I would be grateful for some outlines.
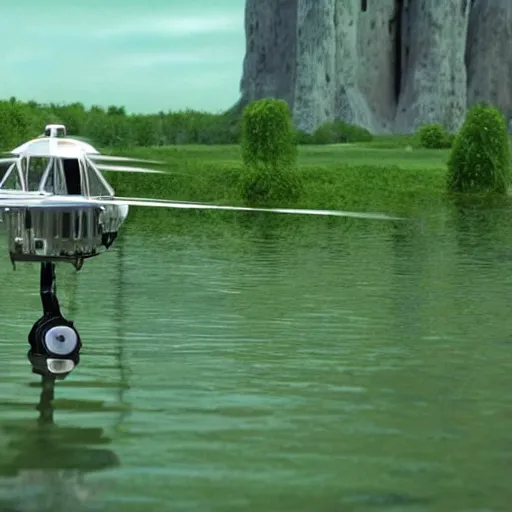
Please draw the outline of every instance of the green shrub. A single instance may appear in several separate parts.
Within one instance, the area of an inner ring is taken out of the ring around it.
[[[297,156],[296,133],[293,128],[290,109],[285,101],[271,98],[266,98],[252,102],[247,105],[243,112],[242,125],[242,158],[245,171],[242,183],[242,195],[246,201],[253,203],[281,203],[295,200],[300,196],[302,189],[301,181],[297,169]]]
[[[446,149],[452,147],[453,136],[445,130],[441,124],[433,123],[435,124],[426,124],[419,128],[418,135],[420,146],[427,149]]]
[[[372,134],[367,130],[361,127],[346,122],[339,119],[338,121],[328,122],[321,125],[316,129],[311,138],[311,143],[320,145],[323,144],[349,143],[362,142],[370,142],[373,138]]]
[[[368,142],[372,140],[373,138],[372,134],[366,129],[356,125],[348,123],[344,121],[335,121],[333,124],[333,128],[335,136],[335,143],[343,143]]]
[[[463,126],[455,138],[448,164],[448,187],[451,192],[489,192],[506,193],[508,187],[510,170],[510,150],[506,122],[500,111],[493,107],[482,105],[476,105],[468,110]]]
[[[314,143],[313,139],[313,135],[302,131],[300,130],[296,130],[295,132],[295,136],[296,144],[301,145],[307,145],[312,144]]]
[[[242,136],[242,155],[244,164],[248,166],[261,165],[276,168],[296,165],[297,155],[296,141],[291,119],[291,113],[286,101],[270,98],[265,98],[248,104],[243,113]]]
[[[311,144],[322,145],[333,144],[336,142],[335,137],[335,133],[333,127],[333,123],[324,123],[318,127],[313,133],[311,137]]]

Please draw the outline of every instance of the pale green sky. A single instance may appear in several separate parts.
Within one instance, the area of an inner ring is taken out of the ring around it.
[[[245,48],[244,27],[244,0],[14,0],[1,6],[0,27],[4,43],[4,52],[0,86],[0,98],[16,97],[23,100],[33,99],[42,102],[67,102],[80,101],[86,105],[124,105],[129,112],[152,112],[190,108],[216,111],[228,108],[237,102]]]

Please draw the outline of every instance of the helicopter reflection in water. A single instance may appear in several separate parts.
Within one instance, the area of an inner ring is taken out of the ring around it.
[[[96,472],[119,467],[121,462],[116,453],[108,448],[111,439],[105,435],[104,428],[89,428],[85,426],[60,427],[55,420],[54,406],[59,410],[59,405],[54,403],[56,382],[66,379],[79,364],[78,351],[73,356],[62,354],[63,364],[53,356],[38,350],[29,340],[30,347],[28,357],[33,373],[41,377],[39,402],[35,408],[39,414],[32,420],[1,420],[0,425],[0,511],[5,512],[53,512],[101,509],[100,494],[104,489],[104,485],[86,482],[86,476]],[[115,353],[115,366],[120,373],[118,405],[107,409],[120,415],[112,427],[117,428],[129,412],[123,393],[129,388],[126,378],[123,344],[118,342]],[[123,320],[122,279],[124,250],[118,253],[117,266],[119,293],[117,304],[117,337],[120,341],[123,336]],[[75,278],[72,288],[70,310],[74,311],[78,282]],[[88,410],[92,404],[96,412],[107,412],[105,405],[87,401]],[[73,409],[85,403],[81,400],[74,403],[67,402]]]
[[[8,439],[1,449],[0,464],[0,510],[14,512],[76,510],[86,510],[91,506],[97,506],[94,494],[85,481],[85,474],[120,466],[120,461],[117,455],[105,446],[112,440],[105,436],[103,428],[69,427],[60,427],[55,424],[53,404],[56,377],[43,374],[41,382],[42,387],[38,406],[39,416],[37,420],[29,424],[16,421],[10,425],[5,423],[1,426],[3,439]]]

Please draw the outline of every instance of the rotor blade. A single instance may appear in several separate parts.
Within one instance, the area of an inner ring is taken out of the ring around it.
[[[174,200],[161,199],[155,198],[151,198],[153,199],[149,199],[150,201],[155,202],[166,204],[167,203],[178,203],[191,204],[195,204],[200,205],[207,204],[209,203],[202,203],[194,201]],[[123,197],[116,196],[114,199],[117,201],[149,201],[145,198]]]
[[[140,159],[128,157],[115,156],[98,154],[91,154],[86,156],[95,162],[95,160],[114,161],[124,161],[129,162],[127,161],[143,163],[160,164],[165,163],[161,161]]]
[[[165,171],[149,169],[137,167],[122,166],[95,164],[97,169],[101,171],[125,172],[142,173],[165,174]]]
[[[74,208],[99,207],[113,203],[110,199],[85,198],[81,199],[71,196],[58,197],[52,196],[40,197],[28,196],[20,196],[20,191],[2,191],[0,197],[0,209],[39,208]],[[153,199],[152,202],[175,203],[183,203],[202,204],[188,201],[180,201]],[[118,196],[117,201],[121,200],[125,203],[128,201],[145,201],[145,198],[119,198]],[[6,193],[16,197],[6,197]]]
[[[92,199],[76,199],[70,196],[69,199],[51,197],[38,199],[23,198],[17,199],[0,199],[0,208],[14,209],[33,208],[53,208],[68,209],[96,207],[104,207],[110,205],[124,205],[173,208],[182,209],[199,209],[214,210],[237,211],[247,211],[292,214],[315,215],[326,216],[349,217],[365,219],[388,220],[405,220],[404,218],[396,217],[380,213],[351,212],[347,211],[282,208],[257,208],[238,206],[228,206],[209,204],[177,202],[161,200],[141,199],[129,199],[117,198],[100,200]]]
[[[51,197],[43,198],[32,198],[28,197],[24,198],[2,198],[0,200],[0,209],[6,210],[31,209],[59,209],[63,210],[70,209],[93,208],[101,208],[102,205],[97,202],[86,199],[82,200],[70,197],[70,199],[58,198],[55,199]]]
[[[371,213],[328,210],[301,209],[283,208],[257,208],[238,206],[230,206],[216,205],[204,203],[191,203],[146,199],[125,199],[116,197],[111,200],[102,201],[101,204],[106,205],[110,204],[140,206],[158,207],[162,207],[184,209],[204,209],[234,211],[247,211],[277,213],[327,216],[350,217],[366,219],[391,220],[406,220],[402,218],[379,213]]]

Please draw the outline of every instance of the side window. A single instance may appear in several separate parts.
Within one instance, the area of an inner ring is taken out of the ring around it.
[[[10,168],[13,164],[2,164],[4,165],[0,165],[0,184],[4,178],[4,176],[6,176]]]
[[[1,188],[4,190],[22,190],[22,186],[20,180],[18,171],[16,166],[12,166],[6,173],[4,176],[4,180]]]
[[[86,170],[89,183],[89,192],[91,196],[108,196],[109,192],[104,185],[100,180],[97,175],[95,171],[87,161]]]

